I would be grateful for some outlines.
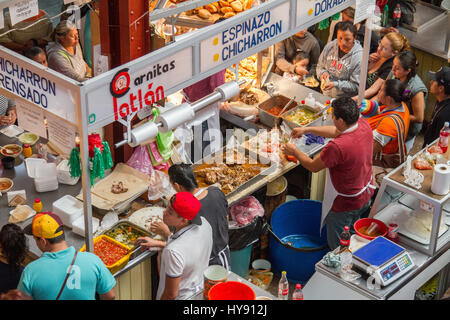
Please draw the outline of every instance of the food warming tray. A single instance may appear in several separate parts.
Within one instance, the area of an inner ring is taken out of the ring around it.
[[[313,126],[318,126],[322,124],[321,116],[305,125],[301,125],[290,120],[286,119],[287,116],[293,113],[302,108],[313,112],[317,114],[319,112],[318,111],[306,105],[301,105],[285,113],[282,117],[283,120],[288,126],[291,129],[298,127]]]
[[[244,183],[234,190],[224,196],[228,199],[249,187],[258,181],[262,179],[275,171],[278,165],[277,163],[270,160],[266,157],[257,154],[251,150],[247,150],[241,146],[233,148],[233,152],[237,152],[241,154],[248,155],[252,159],[260,159],[259,163],[268,164],[269,166],[258,174]],[[228,148],[225,146],[220,150],[208,156],[197,162],[192,165],[192,169],[194,170],[202,164],[205,163],[215,163],[214,159],[223,159],[223,155],[226,154]]]

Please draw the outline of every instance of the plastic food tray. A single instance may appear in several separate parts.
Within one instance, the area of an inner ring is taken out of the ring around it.
[[[106,235],[111,232],[115,229],[120,227],[123,226],[130,227],[134,230],[139,232],[140,233],[144,236],[153,237],[153,235],[149,232],[143,228],[127,220],[121,220],[117,222],[112,226],[106,230],[101,233],[102,235]],[[134,245],[130,247],[133,249],[136,246]],[[119,241],[117,242],[119,242],[125,245],[127,245],[126,244]],[[107,236],[111,238],[113,237]],[[113,239],[116,241],[118,240]]]
[[[128,263],[131,253],[131,251],[129,247],[105,235],[101,235],[93,239],[94,246],[98,241],[99,241],[103,239],[129,251],[127,254],[115,263],[111,265],[107,265],[105,264],[112,274],[113,274],[120,270]],[[86,250],[85,245],[80,249],[80,252],[84,252]]]

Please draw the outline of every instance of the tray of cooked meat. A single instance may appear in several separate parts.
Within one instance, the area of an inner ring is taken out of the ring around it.
[[[228,198],[245,189],[257,181],[274,172],[278,164],[272,160],[240,147],[229,149],[224,148],[211,155],[206,157],[191,166],[196,176],[200,188],[217,185]]]

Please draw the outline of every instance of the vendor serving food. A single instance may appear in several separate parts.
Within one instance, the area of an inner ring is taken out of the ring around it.
[[[282,151],[289,156],[295,156],[303,167],[314,173],[326,168],[327,176],[322,211],[321,227],[326,223],[328,244],[332,251],[339,246],[339,236],[345,226],[352,226],[362,216],[368,213],[372,192],[372,162],[373,136],[371,128],[365,119],[361,117],[357,104],[349,97],[335,99],[332,104],[332,117],[334,126],[306,127],[293,128],[292,138],[298,138],[305,134],[310,133],[324,137],[333,138],[322,150],[319,156],[313,159],[298,149],[292,144],[286,144]]]

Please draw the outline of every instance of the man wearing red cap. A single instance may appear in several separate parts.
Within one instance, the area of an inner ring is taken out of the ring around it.
[[[31,224],[24,228],[24,232],[33,237],[37,246],[43,253],[41,257],[26,266],[19,281],[18,290],[38,300],[94,300],[97,292],[101,299],[115,299],[114,288],[116,281],[99,257],[90,252],[77,252],[73,246],[69,247],[66,242],[62,220],[57,215],[50,212],[36,214]]]
[[[148,237],[142,237],[137,240],[143,247],[154,248],[163,248],[161,255],[160,276],[159,284],[156,298],[159,300],[187,299],[202,289],[203,285],[203,272],[208,266],[213,243],[212,232],[212,228],[206,219],[198,215],[201,205],[200,201],[188,192],[178,192],[170,200],[169,206],[165,210],[163,216],[164,223],[171,227],[175,227],[175,232],[169,237],[167,242],[155,240]]]

